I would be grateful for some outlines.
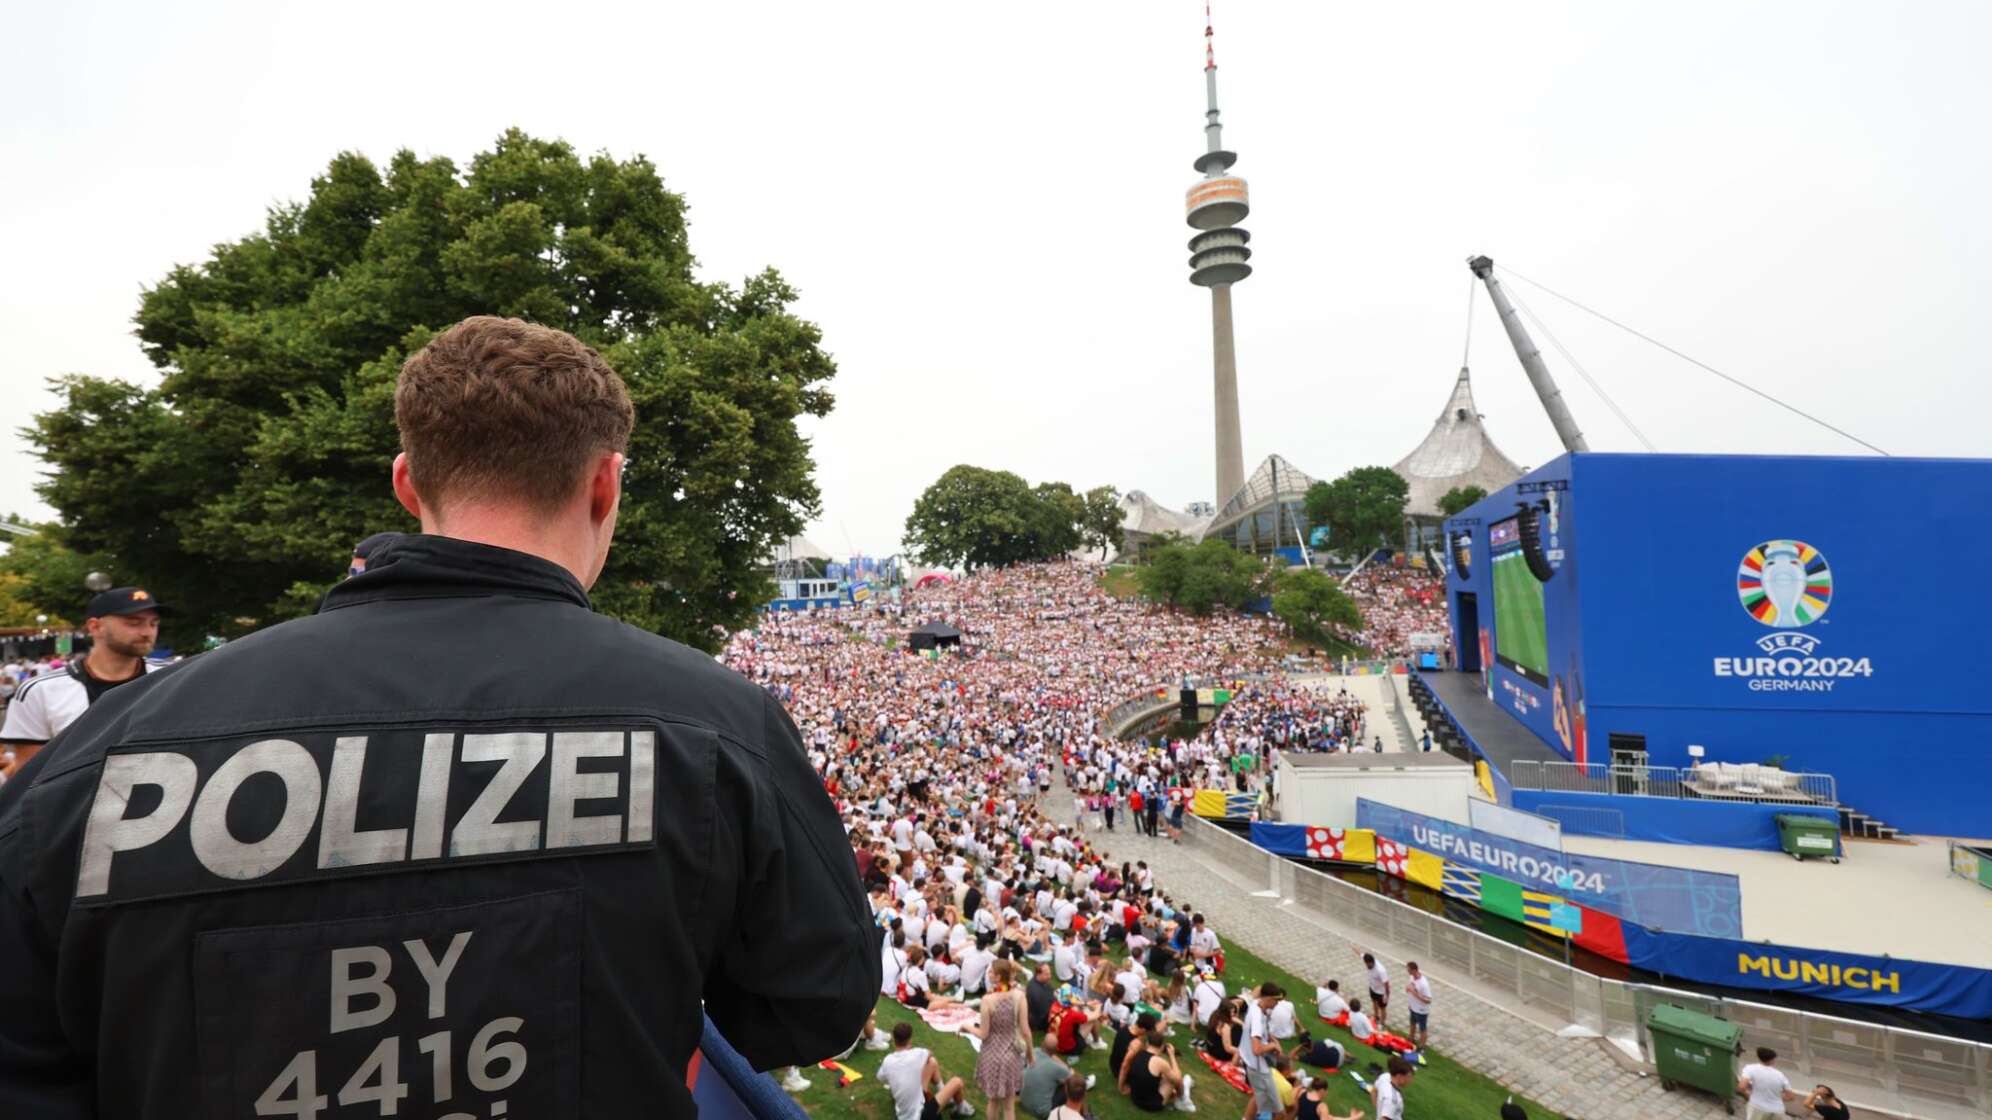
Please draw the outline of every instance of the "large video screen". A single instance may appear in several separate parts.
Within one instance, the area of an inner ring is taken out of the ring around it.
[[[1518,519],[1512,518],[1489,525],[1489,551],[1492,565],[1495,609],[1495,661],[1541,687],[1548,687],[1548,663],[1543,586],[1530,571],[1522,553]]]

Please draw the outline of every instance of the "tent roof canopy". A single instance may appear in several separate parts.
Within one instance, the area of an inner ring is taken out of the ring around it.
[[[1408,483],[1407,513],[1415,516],[1440,517],[1439,500],[1454,487],[1477,486],[1492,494],[1520,478],[1522,471],[1491,442],[1474,402],[1468,368],[1462,366],[1446,405],[1423,442],[1393,468]]]

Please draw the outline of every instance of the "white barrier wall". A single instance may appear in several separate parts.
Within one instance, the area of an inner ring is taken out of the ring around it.
[[[1356,826],[1356,800],[1361,797],[1464,825],[1468,823],[1468,803],[1475,785],[1472,767],[1444,754],[1355,753],[1341,755],[1283,754],[1278,771],[1279,818],[1288,823],[1348,827]]]

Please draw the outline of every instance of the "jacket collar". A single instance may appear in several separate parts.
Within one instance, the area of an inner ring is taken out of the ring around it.
[[[586,609],[592,609],[588,595],[570,571],[547,560],[523,552],[436,535],[405,534],[373,551],[365,571],[331,588],[320,604],[320,613],[349,606],[389,600],[448,597],[509,596],[567,601]]]

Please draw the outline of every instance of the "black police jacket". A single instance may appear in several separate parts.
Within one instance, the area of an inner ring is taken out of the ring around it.
[[[696,651],[595,614],[570,573],[534,556],[446,538],[409,535],[328,595],[318,615],[271,628],[109,693],[0,791],[0,1116],[419,1118],[506,1120],[693,1115],[685,1069],[701,1035],[701,1003],[728,1040],[759,1069],[818,1061],[855,1040],[880,989],[878,943],[845,834],[784,710],[765,692]]]

